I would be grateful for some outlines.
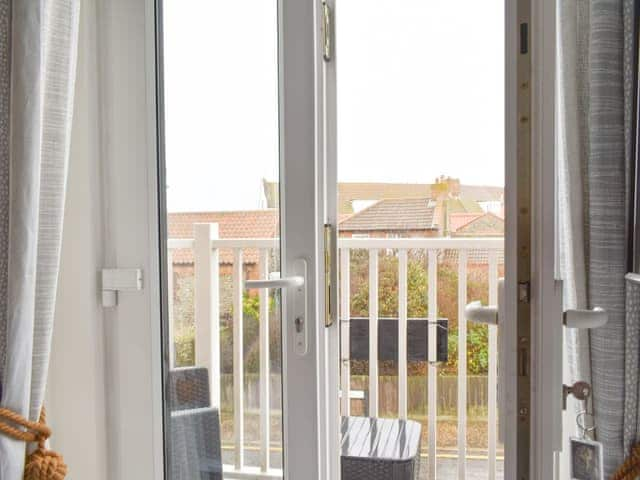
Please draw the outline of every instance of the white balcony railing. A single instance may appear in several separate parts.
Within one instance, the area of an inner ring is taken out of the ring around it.
[[[426,251],[428,279],[428,298],[429,340],[428,353],[430,361],[435,361],[438,311],[438,255],[446,250],[457,252],[458,288],[457,473],[458,480],[466,479],[467,456],[467,324],[464,313],[467,297],[468,252],[481,250],[488,253],[482,263],[487,264],[489,304],[497,304],[498,266],[503,249],[503,240],[498,238],[436,238],[394,238],[384,239],[340,238],[338,242],[340,261],[341,392],[341,414],[349,416],[352,394],[349,356],[350,284],[350,255],[353,250],[367,250],[369,254],[369,366],[368,413],[377,417],[379,410],[378,341],[378,252],[392,250],[398,253],[398,416],[405,419],[408,414],[408,370],[407,359],[408,251]],[[243,401],[244,353],[242,348],[243,314],[243,250],[258,251],[259,277],[266,280],[269,274],[270,256],[278,246],[278,239],[218,239],[216,224],[195,224],[193,239],[169,239],[169,288],[172,293],[173,267],[172,252],[178,249],[192,249],[195,274],[194,294],[195,312],[195,363],[209,370],[212,406],[220,407],[220,340],[219,331],[220,303],[218,282],[220,249],[230,249],[233,253],[232,283],[233,319],[233,371],[234,465],[224,465],[225,478],[280,478],[283,472],[270,466],[270,436],[269,314],[266,288],[260,291],[259,326],[259,467],[246,467],[245,462],[244,420],[245,410]],[[496,480],[498,455],[497,420],[497,326],[489,326],[488,359],[487,471],[489,480]],[[428,478],[436,479],[438,438],[437,389],[437,366],[430,362],[428,367],[427,448]],[[173,330],[173,308],[170,308],[170,335]],[[173,350],[169,358],[174,359]]]

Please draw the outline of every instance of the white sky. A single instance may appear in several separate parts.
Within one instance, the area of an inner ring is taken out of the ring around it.
[[[338,158],[340,181],[417,182],[430,183],[440,174],[453,176],[468,184],[503,185],[503,76],[503,0],[448,0],[337,0],[338,124]],[[164,0],[166,136],[169,211],[235,210],[261,208],[261,178],[278,179],[276,0]]]

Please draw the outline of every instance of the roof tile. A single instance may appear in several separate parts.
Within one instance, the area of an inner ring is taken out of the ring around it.
[[[264,210],[217,212],[206,212],[172,213],[168,214],[168,238],[194,238],[193,227],[195,223],[218,223],[220,238],[274,238],[278,236],[279,221],[277,209],[266,209]],[[173,253],[174,264],[193,264],[193,253],[191,249],[176,249]],[[258,263],[258,252],[254,249],[245,249],[243,253],[245,263]],[[220,263],[233,264],[233,252],[222,249],[220,253]]]
[[[401,230],[434,230],[438,228],[435,212],[437,202],[428,198],[406,198],[404,199],[387,199],[381,200],[357,213],[348,217],[340,223],[339,229],[343,231],[367,231],[386,230],[390,231]]]

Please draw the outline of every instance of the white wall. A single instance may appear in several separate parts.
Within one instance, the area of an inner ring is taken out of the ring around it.
[[[49,378],[47,405],[50,423],[53,429],[52,445],[64,456],[69,468],[69,479],[107,480],[107,448],[105,386],[103,335],[103,313],[99,301],[99,272],[103,264],[102,201],[100,154],[100,144],[98,132],[98,86],[97,82],[95,0],[82,0],[80,41],[76,87],[74,118],[65,215],[60,276]]]

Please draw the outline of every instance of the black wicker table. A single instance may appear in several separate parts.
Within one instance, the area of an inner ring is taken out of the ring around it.
[[[341,480],[418,480],[420,462],[419,459],[421,431],[421,426],[418,422],[395,419],[387,419],[363,417],[343,417],[342,422],[341,469]]]

